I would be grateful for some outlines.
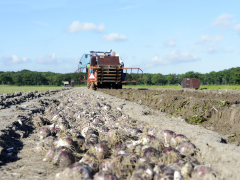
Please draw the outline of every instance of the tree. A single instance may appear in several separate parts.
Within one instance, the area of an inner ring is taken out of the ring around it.
[[[13,82],[17,85],[19,86],[23,84],[22,79],[22,77],[20,73],[18,72],[19,73],[15,73],[13,76]]]
[[[151,80],[152,84],[156,84],[160,85],[161,83],[161,86],[164,82],[164,76],[161,74],[156,74],[152,76]]]
[[[240,85],[240,68],[236,68],[233,74],[233,78],[234,84],[239,85]]]
[[[61,85],[63,80],[64,80],[64,78],[62,74],[56,74],[53,78],[55,84],[59,86]]]
[[[149,74],[144,74],[143,77],[143,83],[146,85],[151,83],[151,75]]]
[[[168,85],[171,84],[173,84],[174,80],[172,75],[170,74],[166,76],[166,80],[168,81]]]
[[[177,75],[177,82],[178,84],[182,84],[183,78],[184,78],[184,74],[181,74]]]
[[[33,72],[32,83],[34,85],[42,85],[43,83],[44,78],[41,73],[37,72]]]
[[[26,69],[22,75],[22,80],[24,85],[33,85],[33,72],[27,70]]]
[[[6,74],[5,73],[1,73],[0,76],[0,81],[2,81],[3,86],[5,81],[6,82],[8,78]]]

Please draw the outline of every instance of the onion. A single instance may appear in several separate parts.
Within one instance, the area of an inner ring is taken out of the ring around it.
[[[194,170],[192,174],[192,177],[196,180],[204,179],[213,180],[211,179],[216,179],[217,174],[216,176],[216,174],[211,167],[206,166],[202,165],[198,165],[200,166],[196,166],[195,165]]]
[[[118,179],[115,174],[114,174],[109,171],[101,171],[99,172],[94,176],[94,180],[118,180]]]
[[[61,173],[56,174],[56,180],[60,180],[68,178],[75,179],[90,179],[91,177],[91,173],[89,167],[86,165],[84,165],[79,163],[75,163],[69,168],[67,168]]]
[[[139,158],[140,160],[140,156],[132,152],[132,153],[129,154],[129,157],[132,164],[135,164],[138,160]]]
[[[63,146],[71,148],[73,145],[73,140],[71,138],[67,137],[68,138],[60,138],[59,140],[55,141],[54,142],[54,143],[57,148]]]
[[[83,179],[90,179],[91,177],[91,170],[88,165],[85,165],[83,164],[78,163],[73,166],[72,164],[72,167],[68,174],[68,176],[74,179],[74,178]]]
[[[78,162],[86,164],[91,168],[93,172],[97,172],[98,168],[98,161],[96,157],[92,154],[90,153],[86,153],[83,157],[83,158]]]
[[[99,166],[99,170],[102,171],[110,171],[111,169],[111,163],[112,159],[108,158],[106,160],[105,158]]]
[[[143,178],[141,173],[134,173],[129,180],[145,180],[144,176]]]
[[[133,177],[135,173],[136,174],[141,174],[141,175],[144,179],[151,180],[153,177],[153,170],[150,164],[148,163],[146,162],[148,161],[142,161],[141,159],[137,161],[135,168],[133,172]]]
[[[183,155],[185,156],[189,156],[195,154],[196,152],[196,146],[190,142],[183,142],[183,143],[179,145],[176,149]]]
[[[178,159],[180,159],[180,155],[179,151],[173,148],[169,147],[164,150],[163,151],[160,155],[159,162],[160,160],[160,163],[165,165],[169,165]]]
[[[199,161],[195,158],[191,156],[188,156],[184,158],[184,160],[189,161],[193,166],[197,166],[200,165]]]
[[[45,127],[43,127],[38,130],[38,135],[40,139],[43,139],[49,136],[50,136],[51,132],[49,128]]]
[[[147,148],[144,150],[143,157],[146,157],[149,161],[150,163],[157,164],[159,159],[160,152],[156,149],[152,147],[148,147],[150,148]]]
[[[169,166],[162,165],[158,165],[156,166],[155,166],[153,170],[154,172],[154,180],[173,180],[174,176],[174,170],[169,167]]]
[[[189,161],[181,160],[183,159],[179,159],[177,160],[170,165],[170,167],[174,169],[176,172],[176,170],[180,172],[181,172],[181,173],[184,177],[185,178],[190,177],[191,174],[193,170],[193,166]]]
[[[125,155],[117,155],[117,156],[113,158],[111,165],[111,171],[119,178],[125,179],[130,177],[133,169],[130,161],[129,157]]]
[[[107,142],[108,141],[101,141],[101,142],[96,145],[95,144],[96,155],[98,160],[104,159],[109,153],[109,148]]]
[[[51,162],[53,159],[55,155],[56,151],[56,149],[52,148],[48,150],[46,154],[44,159],[42,160],[44,161]]]
[[[71,165],[72,165],[75,160],[73,155],[72,153],[68,151],[60,150],[59,153],[58,151],[54,157],[53,162],[55,165],[59,165],[59,167],[64,168],[62,167],[67,167]]]
[[[53,147],[54,145],[54,141],[56,141],[56,140],[53,136],[49,136],[45,138],[44,141],[44,145],[48,147]]]
[[[156,136],[156,137],[162,141],[166,147],[169,147],[170,146],[170,142],[173,136],[174,137],[176,135],[173,131],[169,130],[161,130],[163,131],[159,131]]]
[[[186,136],[181,134],[178,134],[173,137],[172,138],[170,142],[171,147],[174,147],[175,148],[182,143],[185,142],[189,141],[189,140]]]

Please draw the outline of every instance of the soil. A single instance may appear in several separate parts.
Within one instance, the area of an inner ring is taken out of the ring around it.
[[[228,90],[205,90],[177,89],[158,89],[160,90],[152,89],[141,90],[137,89],[124,89],[120,90],[108,89],[103,89],[99,91],[109,94],[139,104],[148,106],[152,109],[158,110],[166,113],[170,117],[178,117],[182,119],[188,123],[201,126],[205,128],[219,133],[227,136],[227,142],[235,144],[240,146],[240,91]]]
[[[180,134],[184,134],[196,145],[199,150],[197,157],[199,161],[203,164],[211,166],[217,174],[217,179],[227,180],[232,179],[239,179],[240,155],[240,147],[235,144],[231,144],[227,143],[228,139],[224,134],[229,134],[230,130],[234,130],[239,128],[239,123],[235,117],[239,117],[239,108],[238,103],[239,97],[239,93],[234,91],[220,92],[208,91],[178,90],[141,90],[133,89],[111,90],[93,91],[86,88],[74,88],[69,90],[53,94],[48,97],[30,100],[21,104],[22,107],[27,106],[25,110],[16,108],[13,104],[10,108],[0,110],[1,121],[0,128],[1,132],[0,139],[0,150],[1,154],[0,175],[1,179],[54,179],[56,173],[63,171],[50,163],[44,162],[42,160],[45,154],[36,154],[32,149],[40,139],[36,137],[36,127],[33,120],[34,115],[43,114],[46,107],[50,105],[57,106],[63,97],[69,93],[75,93],[84,92],[88,97],[92,94],[106,97],[105,102],[115,108],[120,105],[124,105],[122,112],[137,121],[144,121],[158,130],[168,129]],[[194,114],[207,119],[198,125],[196,121],[191,121],[192,124],[187,123],[183,118],[189,120]],[[220,127],[224,128],[224,118],[228,130],[222,131],[227,133],[218,133],[213,131],[220,131]],[[185,115],[181,112],[175,111],[176,107],[185,110]],[[203,114],[200,113],[205,107],[207,107],[207,112]],[[198,106],[196,112],[192,110],[194,106]],[[219,117],[215,119],[213,123],[211,123],[213,117]],[[236,140],[237,142],[238,135],[236,130]],[[208,131],[209,127],[213,127],[213,129]],[[222,113],[220,118],[220,112]]]

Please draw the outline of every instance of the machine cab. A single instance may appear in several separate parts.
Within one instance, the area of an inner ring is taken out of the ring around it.
[[[96,55],[97,57],[97,62],[98,60],[98,59],[111,56],[111,52],[97,51],[90,51],[90,53],[89,54],[85,53],[83,54],[79,62],[78,68],[84,67],[88,67],[86,66],[91,63],[91,58],[93,54],[94,53],[98,54]]]
[[[88,54],[84,53],[81,58],[79,62],[78,68],[82,67],[86,67],[89,63],[90,64],[91,59],[92,55],[90,54]]]

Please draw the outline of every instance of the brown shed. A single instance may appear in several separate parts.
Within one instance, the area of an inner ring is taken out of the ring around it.
[[[200,87],[200,79],[187,78],[183,78],[182,87],[185,88],[192,88],[199,89]]]

